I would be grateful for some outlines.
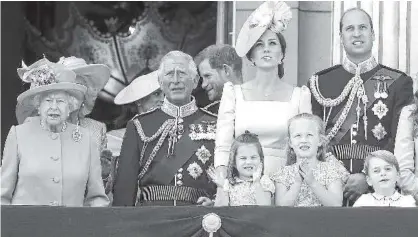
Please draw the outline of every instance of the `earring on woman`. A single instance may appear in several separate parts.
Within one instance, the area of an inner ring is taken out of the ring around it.
[[[251,61],[251,66],[256,66],[255,62]]]

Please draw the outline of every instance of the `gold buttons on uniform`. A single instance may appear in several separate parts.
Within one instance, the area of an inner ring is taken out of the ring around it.
[[[175,176],[175,186],[181,186],[183,185],[183,181],[182,180],[183,176],[182,174],[183,168],[180,168]]]

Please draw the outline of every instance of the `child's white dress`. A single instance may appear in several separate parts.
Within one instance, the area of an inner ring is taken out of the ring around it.
[[[228,192],[229,200],[229,206],[257,205],[254,186],[252,181],[247,181],[240,179],[236,177],[235,180],[235,184],[231,184],[227,181],[224,187],[224,191]],[[264,190],[269,192],[273,195],[275,192],[275,188],[274,184],[268,176],[263,175],[260,180],[261,185]]]
[[[393,195],[389,196],[385,196],[375,193],[370,193],[364,194],[354,203],[353,207],[378,206],[384,206],[405,207],[416,207],[416,202],[414,198],[410,195],[403,195],[396,191]]]

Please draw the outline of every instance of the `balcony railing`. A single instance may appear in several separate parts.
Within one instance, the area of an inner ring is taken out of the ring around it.
[[[207,231],[214,231],[213,236],[260,237],[268,236],[283,237],[328,237],[337,237],[341,236],[358,237],[408,237],[417,236],[418,230],[418,209],[408,208],[295,208],[273,207],[229,207],[217,208],[195,207],[148,207],[136,208],[132,207],[118,208],[84,208],[50,207],[16,206],[2,206],[1,215],[2,219],[1,228],[3,237],[85,237],[99,236],[126,237],[162,237],[167,236],[186,237],[209,236]]]

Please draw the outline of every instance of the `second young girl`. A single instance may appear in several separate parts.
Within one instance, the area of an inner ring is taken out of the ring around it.
[[[247,131],[236,138],[232,145],[227,172],[227,177],[223,177],[221,173],[216,173],[213,168],[208,170],[208,174],[217,185],[218,187],[217,193],[215,201],[215,206],[230,206],[253,205],[272,205],[272,196],[275,191],[274,183],[267,176],[263,174],[263,163],[264,157],[261,145],[258,136]]]
[[[323,122],[320,118],[311,114],[303,113],[295,116],[288,121],[288,136],[289,140],[288,145],[287,165],[277,172],[272,175],[272,179],[276,184],[276,205],[281,206],[342,206],[343,194],[343,183],[348,176],[348,172],[341,163],[336,160],[331,153],[327,153],[327,143],[325,137],[325,131]]]

